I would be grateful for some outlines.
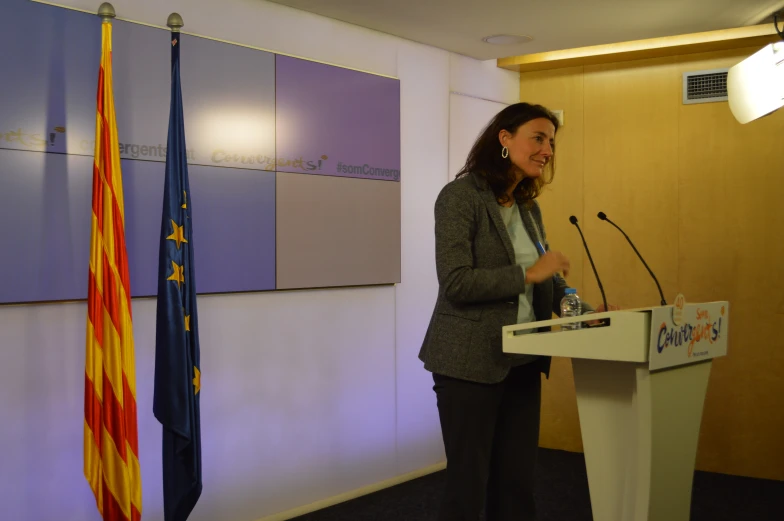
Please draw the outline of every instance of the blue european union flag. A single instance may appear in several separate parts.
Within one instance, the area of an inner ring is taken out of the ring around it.
[[[200,424],[200,358],[194,264],[194,248],[192,230],[192,209],[189,186],[179,66],[180,48],[180,34],[175,32],[172,36],[171,65],[171,98],[159,256],[157,307],[154,413],[163,426],[163,471],[164,521],[185,521],[193,509],[202,491]]]

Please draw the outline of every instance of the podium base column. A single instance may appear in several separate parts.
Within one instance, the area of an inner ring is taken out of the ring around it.
[[[572,359],[593,516],[596,521],[689,521],[693,478],[702,412],[711,365],[710,361],[651,372],[647,364],[583,359]]]

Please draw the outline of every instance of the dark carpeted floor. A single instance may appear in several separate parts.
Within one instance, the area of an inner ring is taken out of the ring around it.
[[[772,481],[701,472],[695,472],[693,491],[691,521],[784,521],[784,482]],[[444,480],[444,472],[439,472],[297,518],[296,521],[435,521]],[[537,502],[541,521],[592,521],[584,459],[582,454],[542,449],[539,454]]]

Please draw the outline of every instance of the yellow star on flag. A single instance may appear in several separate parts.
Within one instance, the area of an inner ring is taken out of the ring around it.
[[[177,248],[179,250],[181,243],[188,243],[184,236],[184,226],[178,226],[174,220],[171,220],[171,223],[173,231],[171,235],[167,237],[167,240],[175,240]]]
[[[178,285],[178,289],[180,287],[180,283],[184,283],[184,266],[178,265],[173,261],[172,262],[173,272],[171,276],[166,279],[169,280],[176,281]]]
[[[181,208],[186,209],[187,207],[187,196],[185,191],[183,191],[183,197],[185,202],[182,204]]]
[[[193,380],[193,382],[195,389],[194,394],[198,394],[200,390],[200,372],[198,368],[194,366],[194,372],[195,376]]]
[[[186,332],[190,332],[191,331],[190,326],[190,320],[191,316],[190,315],[186,315],[185,318],[185,330]]]

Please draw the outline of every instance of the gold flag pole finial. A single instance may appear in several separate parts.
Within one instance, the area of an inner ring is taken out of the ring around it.
[[[116,13],[114,8],[111,3],[105,2],[100,5],[97,13],[100,18],[105,22],[110,23],[112,19],[116,17]]]
[[[180,30],[184,25],[183,19],[179,14],[175,12],[170,14],[167,20],[167,25],[171,30],[173,32],[180,32]]]

